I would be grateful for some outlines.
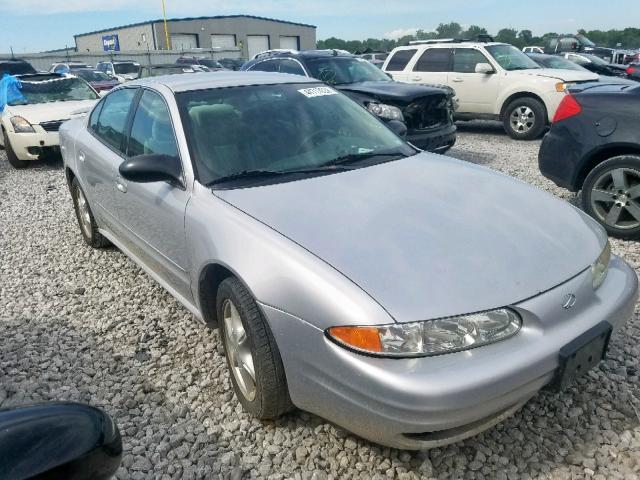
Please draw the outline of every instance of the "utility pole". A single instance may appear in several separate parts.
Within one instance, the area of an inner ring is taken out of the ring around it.
[[[166,49],[170,51],[170,46],[168,29],[167,22],[166,13],[165,0],[162,0],[163,17],[164,21],[165,38],[166,42]]]

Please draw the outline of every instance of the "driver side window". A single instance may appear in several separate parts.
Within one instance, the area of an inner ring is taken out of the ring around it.
[[[160,95],[146,89],[141,97],[136,111],[131,129],[127,152],[128,157],[146,154],[157,154],[178,157],[178,149],[175,136],[171,122],[170,114],[166,104]]]

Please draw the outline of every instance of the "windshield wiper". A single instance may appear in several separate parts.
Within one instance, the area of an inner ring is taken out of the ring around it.
[[[343,155],[323,164],[323,166],[329,166],[346,165],[360,162],[360,161],[383,157],[405,157],[410,156],[401,151],[395,150],[397,151],[389,151],[375,152],[375,151],[363,153],[355,153]]]
[[[278,177],[288,175],[303,174],[327,173],[350,170],[352,168],[344,167],[340,167],[333,165],[322,165],[324,166],[310,168],[286,170],[268,170],[264,169],[246,170],[220,177],[209,182],[206,186],[212,186],[240,179]]]

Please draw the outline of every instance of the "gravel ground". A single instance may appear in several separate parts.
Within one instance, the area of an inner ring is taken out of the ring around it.
[[[298,411],[274,422],[258,422],[244,413],[233,395],[217,332],[202,327],[183,307],[116,249],[92,250],[82,243],[60,163],[35,165],[23,172],[9,169],[4,153],[0,151],[0,407],[51,400],[75,400],[101,406],[116,418],[124,438],[125,454],[117,478],[268,478],[272,479],[387,478],[484,478],[489,479],[564,478],[640,479],[640,391],[638,375],[640,324],[637,315],[612,342],[609,359],[563,395],[540,393],[512,418],[476,437],[458,444],[425,452],[406,452],[381,447],[354,437],[310,414]],[[536,162],[539,142],[512,142],[494,123],[476,122],[461,125],[459,139],[450,155],[505,172],[573,202],[574,197],[540,176]],[[614,250],[639,269],[640,249],[637,242],[613,241]]]

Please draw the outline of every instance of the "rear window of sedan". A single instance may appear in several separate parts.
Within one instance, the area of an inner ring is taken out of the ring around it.
[[[99,98],[98,94],[82,79],[74,77],[61,77],[55,77],[37,81],[21,80],[21,91],[23,98],[10,103],[10,105],[43,104],[43,103],[73,101],[90,100],[94,100]]]

